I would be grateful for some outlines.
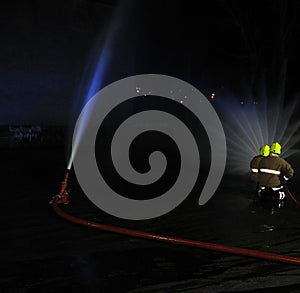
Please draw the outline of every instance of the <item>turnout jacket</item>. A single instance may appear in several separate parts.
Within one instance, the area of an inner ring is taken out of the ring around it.
[[[259,164],[261,160],[263,157],[264,156],[258,155],[254,157],[253,157],[251,161],[250,162],[251,173],[250,174],[251,180],[255,182],[258,182],[258,180]]]
[[[260,160],[258,168],[259,169],[258,176],[258,181],[261,186],[269,187],[273,188],[281,186],[284,183],[293,176],[294,172],[293,168],[291,166],[288,162],[281,158],[276,155],[271,155],[267,157],[264,157]]]

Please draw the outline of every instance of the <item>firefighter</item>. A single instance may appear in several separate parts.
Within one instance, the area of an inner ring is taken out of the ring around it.
[[[260,189],[261,187],[258,181],[259,163],[262,158],[265,157],[269,156],[270,152],[270,146],[267,144],[261,147],[259,151],[259,155],[253,157],[250,163],[251,173],[251,180],[257,183],[255,193],[256,197],[259,197],[260,193]]]
[[[273,201],[278,207],[282,207],[284,205],[285,195],[283,188],[283,185],[294,175],[294,171],[291,165],[286,161],[278,156],[281,154],[281,146],[278,142],[274,142],[270,148],[270,155],[261,159],[258,166],[258,182],[261,187],[259,194],[263,200],[269,201]]]
[[[254,156],[250,162],[251,176],[251,180],[257,183],[258,183],[258,179],[259,165],[260,160],[264,157],[265,157],[269,156],[270,152],[270,146],[267,144],[261,147],[259,151],[259,155]]]

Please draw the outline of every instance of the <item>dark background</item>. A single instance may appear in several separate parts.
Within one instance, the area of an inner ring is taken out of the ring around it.
[[[0,161],[1,185],[0,196],[2,227],[1,233],[0,292],[7,292],[155,292],[299,292],[299,266],[276,262],[139,239],[90,229],[63,220],[54,213],[49,201],[59,190],[69,156],[70,140],[75,120],[87,97],[90,81],[102,53],[103,70],[100,83],[93,91],[121,78],[135,74],[158,73],[178,77],[194,85],[208,97],[215,91],[217,100],[223,96],[231,96],[238,101],[242,98],[256,101],[267,99],[269,103],[278,99],[284,103],[298,98],[299,38],[299,1],[206,1],[120,1],[80,0],[52,1],[32,0],[3,2],[0,6]],[[254,205],[253,198],[255,187],[247,176],[225,175],[214,197],[204,207],[197,206],[198,192],[194,193],[175,210],[159,218],[147,221],[128,221],[112,217],[94,206],[82,192],[72,169],[69,180],[70,204],[60,208],[77,217],[107,224],[165,235],[215,243],[299,257],[299,210],[289,198],[284,209],[275,211]],[[296,177],[288,185],[295,196],[299,188]],[[298,157],[293,162],[299,162]]]
[[[111,1],[89,0],[44,1],[34,0],[30,1],[14,1],[1,3],[0,92],[0,125],[71,125],[85,99],[86,89],[104,45],[108,43],[110,55],[106,63],[100,87],[129,75],[145,73],[159,73],[179,77],[194,85],[208,97],[213,91],[218,95],[231,95],[239,99],[241,95],[252,96],[256,99],[261,99],[261,90],[267,87],[268,99],[274,99],[274,91],[286,99],[294,98],[298,90],[297,74],[299,66],[299,22],[297,16],[299,12],[298,1],[229,1],[221,0],[207,1],[196,4],[192,1]]]

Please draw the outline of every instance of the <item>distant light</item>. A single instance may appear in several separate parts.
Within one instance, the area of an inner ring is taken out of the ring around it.
[[[242,99],[240,102],[241,105],[244,105],[244,101]]]
[[[139,93],[140,93],[141,88],[140,87],[136,87],[136,92]]]
[[[253,104],[258,105],[259,104],[258,101],[254,101]]]
[[[186,99],[189,97],[185,96],[183,97]]]
[[[180,103],[183,103],[183,100],[180,100]]]
[[[212,99],[216,98],[215,97],[215,93],[212,93],[210,97]]]

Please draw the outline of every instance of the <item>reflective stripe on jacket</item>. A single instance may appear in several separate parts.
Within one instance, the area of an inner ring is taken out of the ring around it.
[[[251,180],[255,181],[253,182],[258,182],[259,163],[260,161],[263,157],[260,155],[256,155],[258,156],[253,157],[250,163],[251,175]]]

